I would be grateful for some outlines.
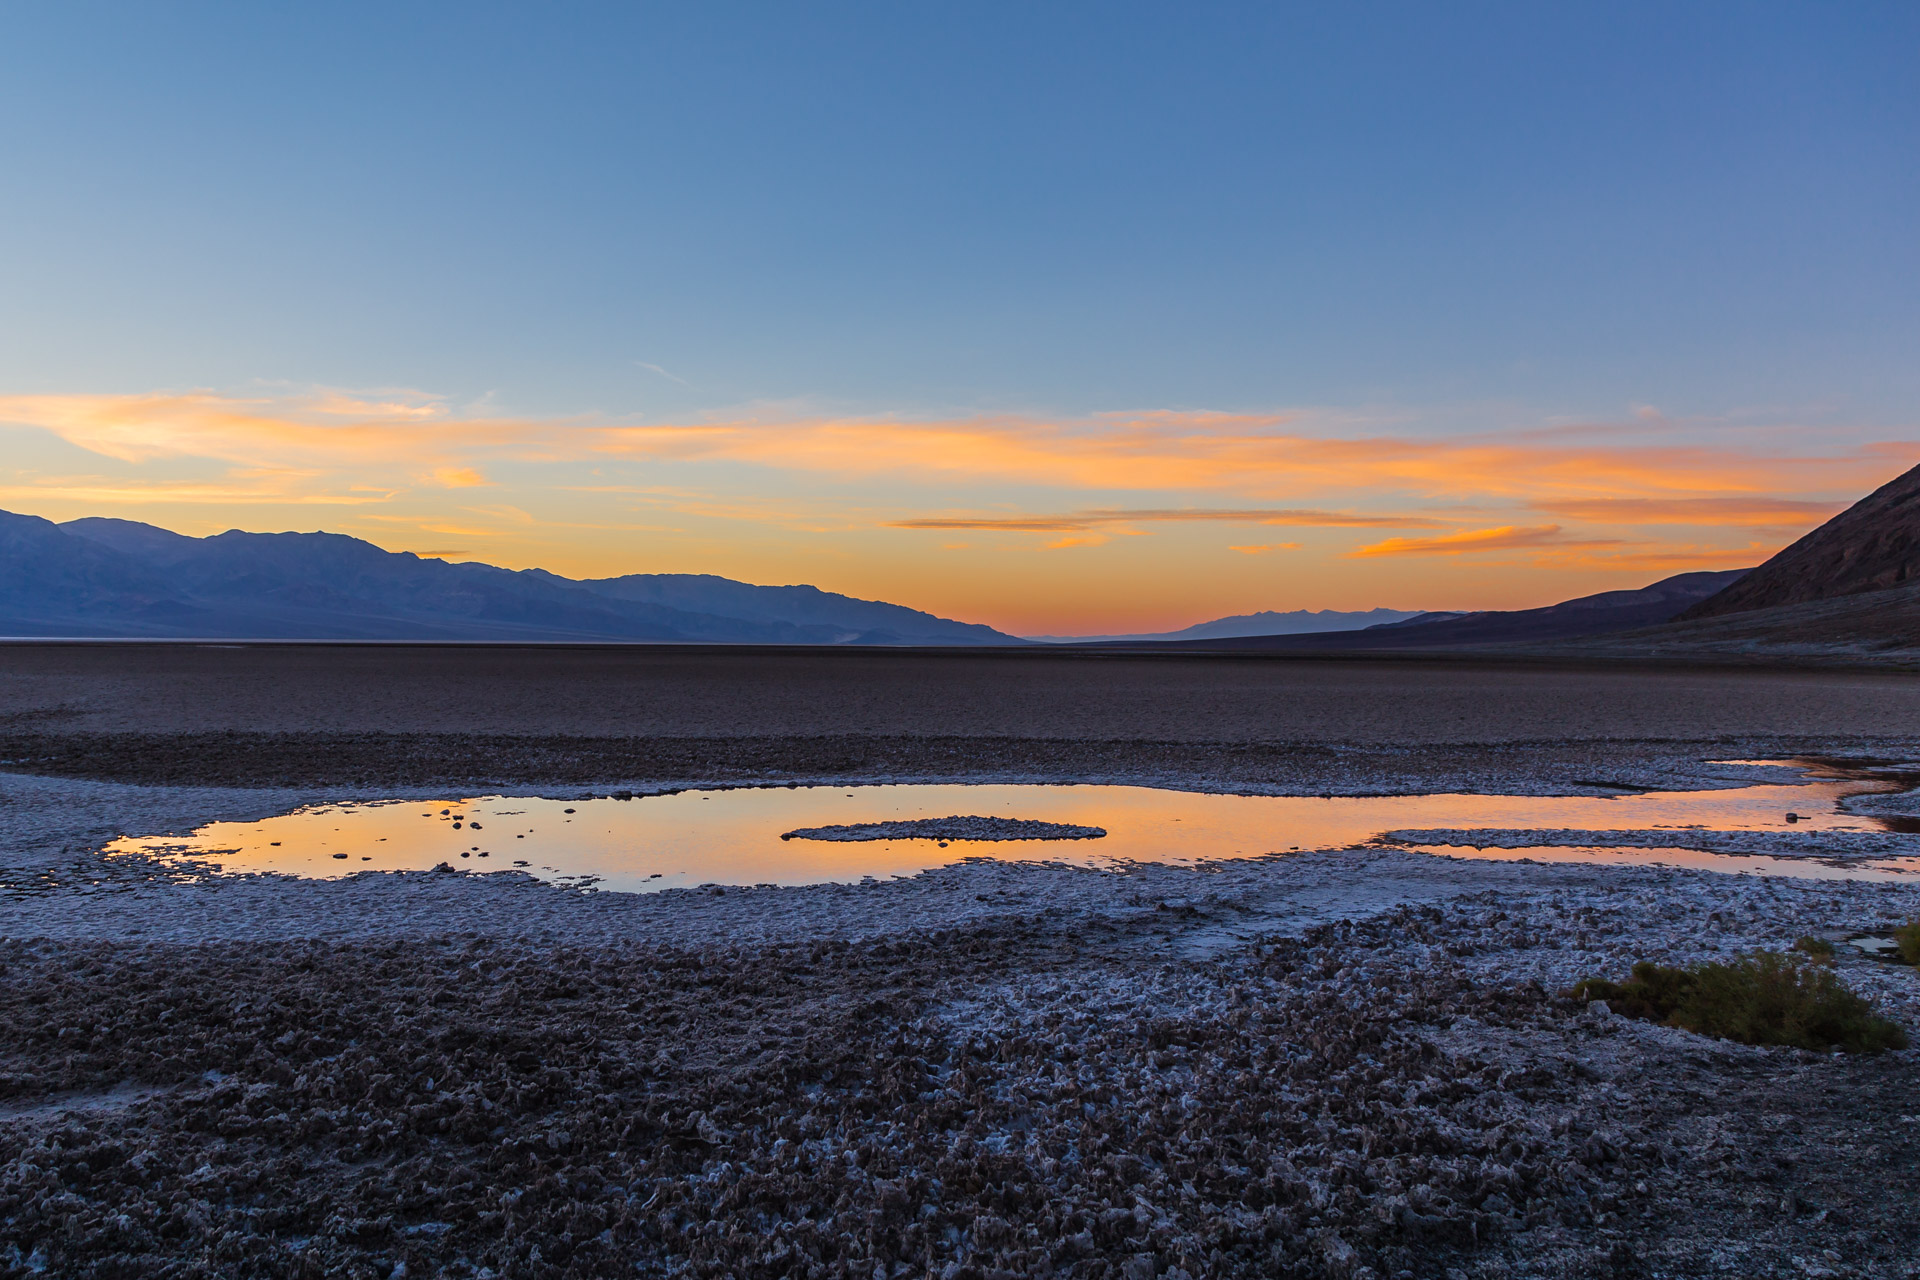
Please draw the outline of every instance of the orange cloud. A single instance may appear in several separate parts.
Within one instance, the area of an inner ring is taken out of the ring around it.
[[[1447,555],[1548,545],[1562,541],[1560,525],[1534,527],[1504,526],[1479,530],[1469,530],[1427,538],[1393,538],[1348,552],[1351,557],[1369,557],[1442,554]]]
[[[1609,549],[1603,556],[1576,549],[1563,552],[1553,552],[1536,559],[1535,564],[1550,564],[1560,568],[1606,571],[1641,570],[1671,573],[1698,570],[1750,567],[1760,564],[1782,548],[1778,543],[1750,542],[1738,548],[1703,547],[1697,545]]]
[[[1617,447],[1526,441],[1317,436],[1282,430],[1297,420],[1271,416],[1147,414],[1062,421],[1004,417],[956,421],[832,420],[606,428],[594,435],[594,449],[657,461],[719,459],[850,477],[896,476],[949,481],[984,480],[1098,490],[1222,491],[1266,498],[1361,492],[1515,502],[1592,498],[1763,495],[1769,490],[1832,486],[1851,492],[1881,473],[1882,464],[1856,451],[1840,457],[1787,458],[1697,446]]]
[[[428,534],[421,520],[455,518],[495,525],[489,546],[516,546],[525,563],[590,555],[615,569],[643,551],[622,533],[648,533],[647,547],[694,548],[723,572],[756,540],[792,561],[832,538],[843,539],[831,564],[875,572],[854,539],[881,539],[884,529],[1045,535],[1034,545],[1065,549],[1184,523],[1372,529],[1405,533],[1349,552],[1390,574],[1418,580],[1420,557],[1520,551],[1503,564],[1605,571],[1754,563],[1753,549],[1675,546],[1665,537],[1604,537],[1637,526],[1721,527],[1724,542],[1802,530],[1920,459],[1920,444],[1902,440],[1818,451],[1820,434],[1769,432],[1807,454],[1696,444],[1653,445],[1594,426],[1476,437],[1416,434],[1395,424],[1317,410],[1264,414],[1146,412],[1062,418],[1007,414],[935,419],[746,416],[645,424],[594,417],[546,419],[467,414],[424,392],[225,395],[205,390],[131,395],[0,396],[0,424],[40,432],[123,465],[116,475],[38,475],[14,457],[0,465],[0,504],[179,511],[199,505],[208,524],[226,518],[220,507],[327,504],[358,509],[348,525],[375,527],[365,508],[405,511],[426,545],[481,536],[478,530]],[[517,509],[456,506],[482,485]],[[586,504],[591,524],[554,519]],[[626,523],[637,506],[656,523]]]
[[[1277,544],[1239,545],[1228,546],[1228,549],[1237,553],[1253,555],[1266,553],[1275,550],[1297,550],[1302,544],[1289,542]]]
[[[492,448],[524,450],[560,429],[560,424],[449,418],[417,406],[360,400],[329,393],[311,397],[245,399],[194,391],[176,394],[0,396],[0,422],[42,428],[83,449],[125,462],[143,463],[162,458],[195,457],[253,466],[312,465],[326,467],[403,464],[431,471],[434,464],[456,466],[466,456]]]
[[[1894,441],[1830,456],[1790,457],[1702,446],[1613,446],[1558,439],[1354,436],[1355,420],[1325,413],[1249,414],[1148,412],[1060,420],[1010,415],[941,420],[811,418],[634,425],[594,419],[543,420],[464,417],[417,393],[361,397],[339,392],[248,398],[199,391],[122,396],[78,395],[0,396],[0,422],[41,428],[81,448],[133,464],[164,458],[201,458],[245,466],[301,466],[421,475],[472,468],[485,459],[577,464],[617,458],[651,462],[729,462],[852,480],[893,476],[928,483],[983,482],[1099,491],[1214,492],[1282,502],[1321,495],[1427,501],[1556,505],[1627,500],[1676,503],[1664,511],[1709,523],[1744,499],[1752,513],[1797,520],[1808,511],[1772,494],[1825,490],[1854,495],[1885,480],[1891,459],[1920,460],[1920,446]],[[1113,512],[1057,520],[1206,519],[1223,517]],[[1325,523],[1336,513],[1311,512],[1300,523]],[[1640,518],[1594,508],[1594,519]],[[1283,510],[1247,518],[1285,523]]]
[[[1532,504],[1535,509],[1570,518],[1601,523],[1767,526],[1795,525],[1814,526],[1847,507],[1848,502],[1824,502],[1741,495],[1728,497],[1662,498],[1609,498],[1539,502]]]
[[[1335,527],[1444,527],[1445,522],[1425,517],[1378,516],[1308,510],[1228,509],[1141,509],[1133,510],[1100,510],[1055,516],[973,517],[935,517],[889,521],[886,527],[929,530],[986,530],[1008,532],[1056,532],[1081,530],[1112,523],[1169,522],[1218,522]]]
[[[134,481],[96,477],[41,478],[26,484],[0,485],[0,502],[23,502],[28,506],[43,502],[77,502],[102,505],[286,505],[361,506],[389,501],[394,491],[350,485],[345,491],[324,488],[317,492],[282,483],[275,483],[256,475],[234,475],[222,481]]]

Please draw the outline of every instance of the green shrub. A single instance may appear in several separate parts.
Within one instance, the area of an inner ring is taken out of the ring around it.
[[[1614,1012],[1641,1020],[1667,1022],[1692,987],[1693,974],[1684,970],[1660,966],[1646,960],[1634,964],[1631,978],[1623,984],[1599,978],[1586,979],[1577,984],[1570,994],[1581,1001],[1600,999],[1606,1001]]]
[[[1835,948],[1832,942],[1809,935],[1801,937],[1793,945],[1793,950],[1804,953],[1816,962],[1827,964],[1834,962]]]
[[[1909,964],[1920,965],[1920,918],[1894,931],[1892,937],[1903,959]]]
[[[1686,970],[1639,962],[1625,984],[1588,978],[1569,993],[1582,1000],[1603,999],[1618,1013],[1748,1044],[1794,1046],[1817,1051],[1837,1047],[1853,1053],[1906,1047],[1907,1038],[1898,1026],[1874,1014],[1868,1001],[1845,987],[1831,970],[1804,957],[1763,950],[1727,963],[1708,963]]]

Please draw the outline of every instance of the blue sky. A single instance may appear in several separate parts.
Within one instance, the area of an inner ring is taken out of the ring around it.
[[[1909,4],[1517,5],[78,5],[11,6],[0,20],[0,394],[31,399],[202,394],[309,406],[317,394],[430,407],[448,422],[637,423],[1016,420],[1061,423],[1147,413],[1283,415],[1318,437],[1519,441],[1575,431],[1592,447],[1719,449],[1733,461],[1816,453],[1839,469],[1740,489],[1780,500],[1837,501],[1905,459],[1920,393],[1920,9]],[[747,524],[639,543],[474,541],[450,551],[578,568],[620,558],[877,590],[925,555],[906,529],[811,558],[745,509],[796,489],[788,471],[737,461],[697,476],[654,463],[619,484],[690,492]],[[12,412],[4,505],[51,514],[132,514],[196,531],[283,518],[283,508],[98,497],[118,483],[246,479],[233,453],[104,455],[46,413]],[[959,489],[895,477],[804,488],[823,512],[899,495],[891,522],[983,512],[1219,505],[1213,490],[1065,487],[1027,474]],[[1450,600],[1555,594],[1567,567],[1448,559]],[[1169,610],[1396,604],[1400,599],[1282,599],[1284,576]],[[1381,510],[1488,508],[1488,494],[1467,481],[1459,492],[1380,487]],[[515,490],[501,501],[547,525],[545,496]],[[514,482],[502,462],[448,457],[500,486]],[[1639,567],[1587,566],[1585,584],[1622,585]],[[436,537],[416,520],[385,541],[425,550]],[[368,532],[341,512],[307,522]],[[1491,511],[1486,527],[1543,527]]]

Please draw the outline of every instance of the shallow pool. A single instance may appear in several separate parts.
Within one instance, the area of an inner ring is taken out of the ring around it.
[[[971,857],[1097,865],[1221,860],[1361,844],[1386,831],[1409,828],[1592,829],[1674,829],[1672,849],[1435,849],[1451,856],[1698,866],[1776,874],[1858,877],[1905,875],[1908,858],[1849,865],[1687,850],[1687,831],[1886,831],[1896,823],[1842,813],[1837,804],[1848,795],[1901,788],[1902,784],[1855,774],[1794,784],[1597,797],[1543,797],[1455,794],[1358,798],[1235,796],[1109,785],[902,785],[742,788],[626,798],[566,799],[490,796],[319,806],[249,823],[214,823],[186,837],[120,839],[105,852],[190,859],[228,871],[334,877],[362,871],[427,870],[442,862],[464,871],[518,870],[542,878],[635,892],[704,884],[799,884],[909,875]],[[903,839],[848,843],[782,837],[798,828],[955,816],[993,816],[1104,828],[1101,839],[999,841]]]

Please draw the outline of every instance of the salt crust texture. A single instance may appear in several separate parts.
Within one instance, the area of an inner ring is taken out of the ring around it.
[[[666,1044],[649,1067],[661,1093],[641,1118],[663,1131],[649,1162],[614,1156],[623,1109],[605,1124],[583,1103],[555,1130],[542,1100],[502,1106],[459,1165],[429,1126],[460,1121],[459,1063],[397,1081],[368,1061],[369,1093],[315,1061],[290,1085],[210,1076],[160,1092],[124,1086],[19,1101],[0,1114],[10,1159],[1,1188],[66,1245],[23,1244],[0,1262],[29,1272],[74,1258],[159,1258],[164,1248],[200,1250],[197,1276],[250,1257],[273,1273],[432,1274],[601,1274],[600,1260],[652,1274],[769,1274],[811,1249],[823,1275],[976,1277],[1053,1272],[1118,1277],[1291,1274],[1335,1277],[1775,1274],[1902,1276],[1899,1208],[1849,1199],[1861,1177],[1840,1163],[1857,1133],[1903,1134],[1911,1050],[1859,1069],[1899,1075],[1834,1084],[1850,1066],[1794,1051],[1750,1049],[1553,1004],[1551,994],[1590,974],[1622,976],[1635,959],[1683,965],[1818,936],[1883,931],[1920,913],[1920,884],[1755,877],[1689,870],[1476,860],[1373,847],[1120,871],[976,860],[899,881],[609,894],[553,886],[514,872],[361,874],[330,881],[199,875],[94,854],[103,839],[266,815],[344,794],[148,788],[2,777],[0,944],[34,967],[164,964],[172,946],[223,964],[274,964],[275,947],[325,947],[300,964],[424,967],[393,998],[421,1005],[394,1056],[437,1036],[447,969],[475,1002],[518,982],[514,1017],[550,1017],[555,956],[587,973],[623,954],[639,967],[684,965],[693,1010],[779,951],[826,967],[839,954],[873,972],[851,989],[883,993],[913,962],[955,976],[859,1052],[932,1073],[889,1112],[861,1099],[869,1058],[760,1102],[729,1100],[703,1068],[678,1085]],[[272,1199],[288,1115],[319,1129],[306,1167],[325,1223],[270,1239],[241,1197],[256,1185],[291,1223],[303,1210]],[[1913,971],[1841,951],[1844,979],[1920,1040],[1920,986]],[[1280,1125],[1261,1170],[1238,1167],[1207,1124],[1255,1096]],[[238,1037],[229,1073],[277,1040],[253,991],[218,990],[206,1025]],[[79,1194],[60,1183],[75,1151],[107,1148],[135,1132],[153,1160]],[[1066,1164],[1049,1152],[1095,1132],[1131,1132],[1161,1163]],[[1910,849],[1899,841],[1812,832],[1763,851],[1830,860]],[[846,1203],[845,1222],[795,1210],[769,1224],[726,1215],[748,1191]],[[1787,1187],[1758,1151],[1805,1112],[1813,1168]],[[48,1025],[48,1064],[117,1050]],[[973,1178],[1008,1189],[1044,1184],[1044,1205],[960,1197]],[[407,1204],[458,1179],[499,1180],[472,1203]],[[420,1182],[344,1181],[377,1157]],[[1085,968],[1045,956],[1089,941],[1108,958]],[[912,1135],[951,1095],[957,1129]],[[1849,1089],[1835,1123],[1814,1113],[1820,1090]],[[630,1007],[617,978],[592,1036]],[[1249,1049],[1285,1055],[1250,1075],[1233,1064]],[[904,1193],[926,1225],[889,1218]],[[1258,1216],[1243,1207],[1257,1182],[1273,1200]],[[793,1059],[823,1063],[839,1031]],[[176,1247],[152,1243],[177,1220],[189,1233]],[[1658,1220],[1664,1241],[1643,1260],[1646,1226]],[[944,1168],[945,1191],[911,1169]],[[1079,1051],[1079,1085],[1060,1070]],[[219,987],[218,967],[187,984]],[[1504,833],[1457,833],[1493,845]]]

